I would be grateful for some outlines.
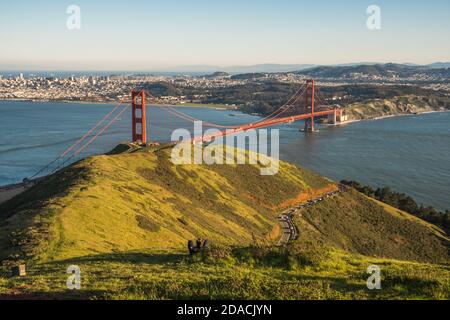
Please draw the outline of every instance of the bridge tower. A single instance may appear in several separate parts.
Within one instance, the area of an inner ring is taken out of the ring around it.
[[[147,144],[147,140],[146,109],[146,99],[144,90],[138,92],[134,90],[132,92],[132,142],[139,142],[143,144]]]
[[[314,132],[314,128],[315,106],[315,80],[310,79],[312,80],[306,80],[306,85],[305,102],[305,106],[308,111],[310,110],[311,117],[305,121],[305,131],[306,131]]]

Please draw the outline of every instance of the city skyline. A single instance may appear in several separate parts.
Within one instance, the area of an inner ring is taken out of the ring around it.
[[[0,4],[0,38],[2,45],[0,56],[0,71],[19,70],[30,71],[45,70],[86,71],[95,70],[160,71],[173,69],[182,66],[214,66],[223,67],[265,64],[303,64],[326,65],[362,62],[431,64],[439,61],[450,62],[450,43],[441,37],[450,31],[450,2],[437,0],[431,4],[414,1],[360,1],[357,5],[352,1],[331,1],[319,0],[312,3],[293,1],[241,1],[213,2],[201,0],[187,2],[176,0],[166,1],[100,2],[92,3],[85,0],[73,2],[48,0],[37,3],[30,1],[20,1]],[[368,18],[367,7],[377,5],[381,10],[381,30],[368,30],[366,23]],[[69,16],[66,9],[73,4],[81,9],[81,29],[69,30],[66,23]]]

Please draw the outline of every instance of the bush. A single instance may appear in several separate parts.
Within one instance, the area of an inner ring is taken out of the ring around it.
[[[377,200],[385,203],[422,219],[430,223],[436,224],[445,230],[447,234],[450,234],[450,211],[440,212],[431,206],[419,206],[413,198],[405,194],[394,191],[387,187],[379,188],[375,190],[369,186],[362,186],[359,182],[343,180],[340,182],[345,185],[349,186],[366,195]]]
[[[211,249],[201,254],[191,257],[189,261],[192,263],[202,263],[226,265],[232,265],[241,264],[254,267],[270,267],[291,270],[295,270],[305,266],[319,266],[324,262],[328,261],[331,257],[329,249],[323,245],[311,244],[300,245],[285,247],[256,246],[241,248],[211,247]]]

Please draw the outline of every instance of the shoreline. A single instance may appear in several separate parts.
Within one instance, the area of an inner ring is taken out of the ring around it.
[[[409,116],[420,116],[428,114],[439,114],[450,113],[450,110],[428,110],[423,112],[402,114],[388,115],[366,119],[358,119],[350,120],[346,122],[335,124],[322,124],[323,126],[328,127],[333,127],[344,126],[363,121],[374,121],[381,120],[398,117]],[[26,186],[24,189],[24,183],[19,182],[2,185],[0,183],[0,203],[1,203],[26,190]],[[441,208],[436,205],[432,205],[438,208]],[[3,101],[5,100],[0,100],[0,102]],[[427,121],[432,121],[431,119]]]
[[[351,124],[361,122],[375,121],[388,119],[393,118],[411,116],[419,116],[429,114],[441,113],[445,113],[450,112],[450,110],[443,110],[441,111],[427,111],[418,113],[404,114],[388,115],[379,117],[362,119],[357,119],[349,120],[345,122],[333,124],[322,124],[320,125],[329,126],[339,126]]]
[[[74,104],[87,105],[91,104],[94,105],[98,105],[109,106],[118,104],[119,102],[115,101],[107,102],[83,101],[60,100],[30,99],[0,99],[0,102],[4,101],[7,102],[17,102],[40,103],[53,103]],[[338,124],[329,124],[326,126],[332,126],[348,124],[354,123],[362,121],[371,121],[382,120],[397,117],[420,115],[450,112],[450,110],[433,110],[429,111],[425,111],[417,113],[410,113],[406,114],[402,113],[382,116],[371,118],[354,119]],[[169,107],[210,109],[214,110],[223,111],[240,111],[240,110],[239,107],[234,107],[228,106],[218,107],[218,105],[198,104],[192,103],[194,104],[185,103],[187,104],[148,104],[149,106],[160,107]],[[264,115],[260,115],[258,116],[264,117]],[[241,111],[244,115],[245,113]]]
[[[389,115],[382,116],[371,118],[360,119],[350,120],[346,123],[356,122],[365,121],[375,121],[393,118],[411,116],[419,116],[429,114],[441,113],[445,113],[450,112],[450,110],[439,110],[433,111],[435,110],[431,111],[427,111],[415,113],[404,113]]]
[[[57,100],[35,99],[27,99],[0,99],[0,102],[4,101],[7,102],[16,102],[39,103],[55,103],[70,104],[89,105],[112,106],[117,105],[120,101],[103,102],[95,101],[83,101],[61,100]],[[198,104],[192,103],[194,104],[185,103],[187,104],[147,104],[148,106],[163,107],[168,107],[166,106],[184,108],[188,107],[195,108],[199,108],[219,110],[223,110],[225,111],[230,110],[239,111],[239,108],[237,107],[226,106],[220,107],[218,105]]]

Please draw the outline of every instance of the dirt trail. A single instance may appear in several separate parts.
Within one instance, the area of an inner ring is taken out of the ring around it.
[[[349,189],[343,185],[339,185],[338,187],[319,196],[300,205],[295,206],[284,212],[279,216],[279,221],[282,228],[282,233],[281,237],[278,242],[279,246],[285,245],[297,239],[299,235],[299,230],[295,225],[293,221],[294,216],[299,213],[302,209],[306,209],[316,205],[332,197],[336,196],[341,193],[345,192]]]

